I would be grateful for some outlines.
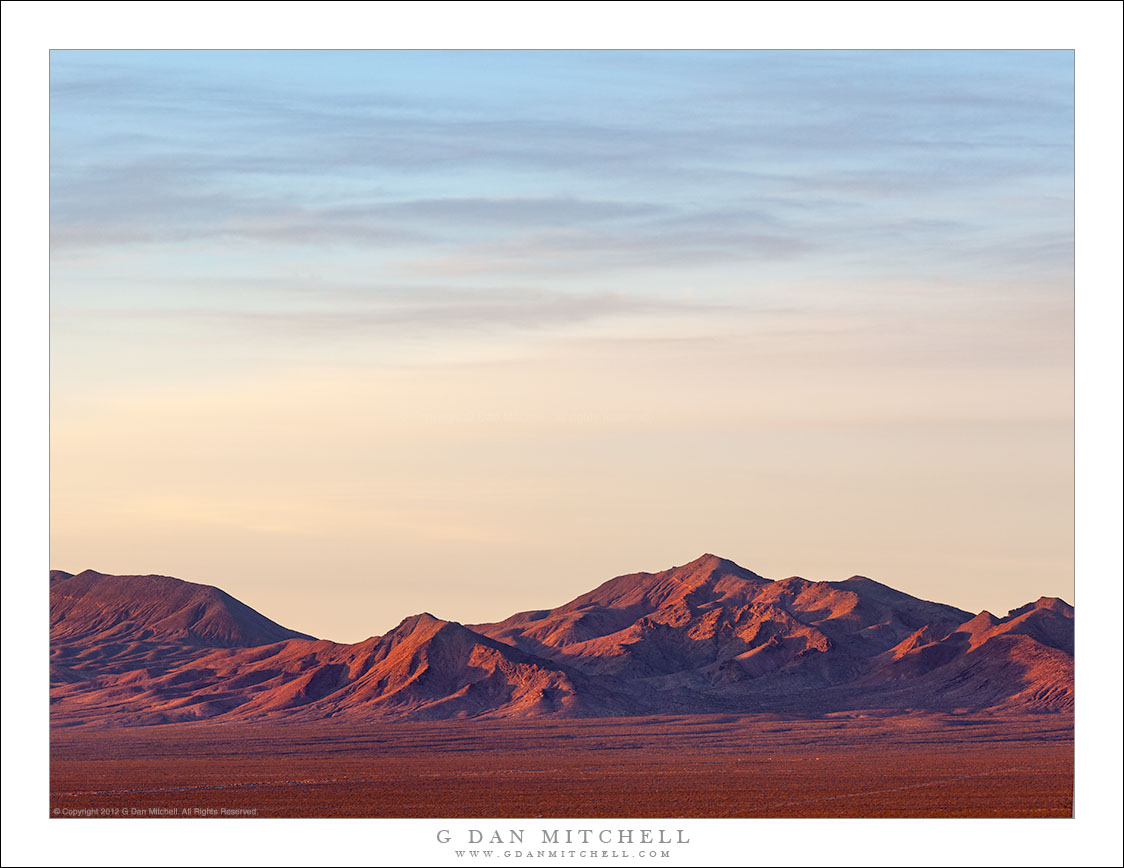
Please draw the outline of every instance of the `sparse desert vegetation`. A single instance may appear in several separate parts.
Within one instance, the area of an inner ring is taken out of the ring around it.
[[[71,729],[53,731],[51,753],[51,810],[105,809],[145,815],[151,808],[247,810],[268,817],[1069,817],[1073,810],[1073,747],[1071,714],[1002,715],[866,714],[800,719],[777,716],[689,716],[588,720],[404,722],[361,726],[327,721],[314,725],[273,724],[262,726],[208,723],[106,730]]]

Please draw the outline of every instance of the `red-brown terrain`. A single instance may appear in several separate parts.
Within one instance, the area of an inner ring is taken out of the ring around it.
[[[411,616],[386,635],[350,645],[315,639],[280,626],[217,589],[165,577],[51,573],[52,722],[56,727],[144,725],[190,721],[432,720],[454,718],[593,717],[714,713],[822,713],[864,709],[1066,711],[1073,707],[1073,609],[1061,600],[1044,598],[999,617],[917,599],[866,578],[821,583],[794,577],[773,582],[722,558],[706,555],[680,568],[617,577],[557,609],[521,613],[494,624],[466,626],[424,614]]]
[[[255,816],[644,817],[732,816],[1071,816],[1073,780],[1073,608],[1047,597],[998,617],[917,599],[866,578],[821,583],[794,577],[773,582],[722,558],[706,555],[680,568],[617,577],[557,609],[520,613],[498,623],[467,626],[422,614],[409,617],[387,634],[350,645],[315,639],[276,624],[218,589],[164,577],[51,572],[51,808],[54,815],[157,816],[165,808],[191,815],[221,808],[253,811]]]
[[[56,729],[51,738],[51,809],[60,815],[124,817],[193,816],[240,809],[261,817],[1064,817],[1073,816],[1072,714],[974,713],[958,714],[853,712],[812,718],[775,715],[693,715],[602,719],[537,718],[461,721],[269,723],[259,724],[203,722],[103,730],[84,728]]]

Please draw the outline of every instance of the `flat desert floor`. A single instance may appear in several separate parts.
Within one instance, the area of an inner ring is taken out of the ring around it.
[[[1070,817],[1073,811],[1073,719],[1071,715],[845,714],[805,719],[755,715],[544,721],[454,721],[358,725],[350,723],[231,725],[208,723],[106,730],[55,729],[51,737],[51,815],[137,817],[245,812],[260,817]]]

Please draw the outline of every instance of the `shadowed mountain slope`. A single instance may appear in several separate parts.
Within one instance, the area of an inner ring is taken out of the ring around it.
[[[772,581],[709,553],[679,568],[619,576],[555,609],[519,613],[501,622],[468,627],[423,613],[406,619],[388,634],[351,645],[318,640],[282,627],[218,589],[164,577],[51,572],[52,721],[56,725],[131,725],[205,719],[250,720],[342,718],[360,720],[634,715],[721,712],[821,713],[859,708],[1069,710],[1073,707],[1073,609],[1061,600],[1046,597],[998,618],[916,598],[864,577],[825,583],[795,577]]]

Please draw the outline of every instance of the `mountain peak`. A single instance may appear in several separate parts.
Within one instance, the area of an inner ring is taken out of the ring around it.
[[[247,720],[263,714],[411,718],[655,713],[873,708],[1028,707],[1065,710],[1072,707],[1073,608],[1058,598],[1044,597],[1001,619],[919,599],[862,576],[839,582],[766,579],[708,551],[681,567],[618,576],[556,609],[520,613],[495,624],[468,626],[423,612],[405,618],[389,633],[352,646],[310,639],[270,621],[218,588],[157,576],[51,573],[52,717],[60,721],[152,723],[220,716]],[[199,694],[186,704],[185,690]]]
[[[428,612],[422,612],[404,618],[395,628],[389,632],[399,634],[406,634],[418,629],[426,628],[435,625],[442,625],[448,623],[452,623],[439,618]]]
[[[309,636],[283,627],[216,587],[159,575],[106,575],[91,569],[74,575],[54,571],[51,575],[51,621],[52,641],[60,642],[104,643],[124,647],[136,642],[170,641],[208,647],[247,647]]]
[[[1053,612],[1060,615],[1072,617],[1074,608],[1060,598],[1043,596],[1035,601],[1009,611],[1006,620],[1037,610],[1043,610]]]
[[[688,562],[650,575],[660,576],[679,573],[711,574],[726,573],[757,581],[768,581],[761,576],[729,559],[707,552]]]
[[[728,569],[741,570],[745,569],[733,561],[729,559],[718,556],[712,553],[706,552],[693,560],[677,568],[671,569],[688,569],[686,568],[713,570],[723,568]]]
[[[1073,607],[1064,600],[1058,597],[1041,596],[1034,604],[1035,608],[1047,609],[1064,613],[1073,613]]]
[[[443,641],[460,641],[469,638],[479,638],[477,634],[458,622],[446,620],[435,616],[428,612],[423,612],[405,618],[395,627],[380,638],[393,645],[404,644],[412,646],[423,644],[438,640]]]

